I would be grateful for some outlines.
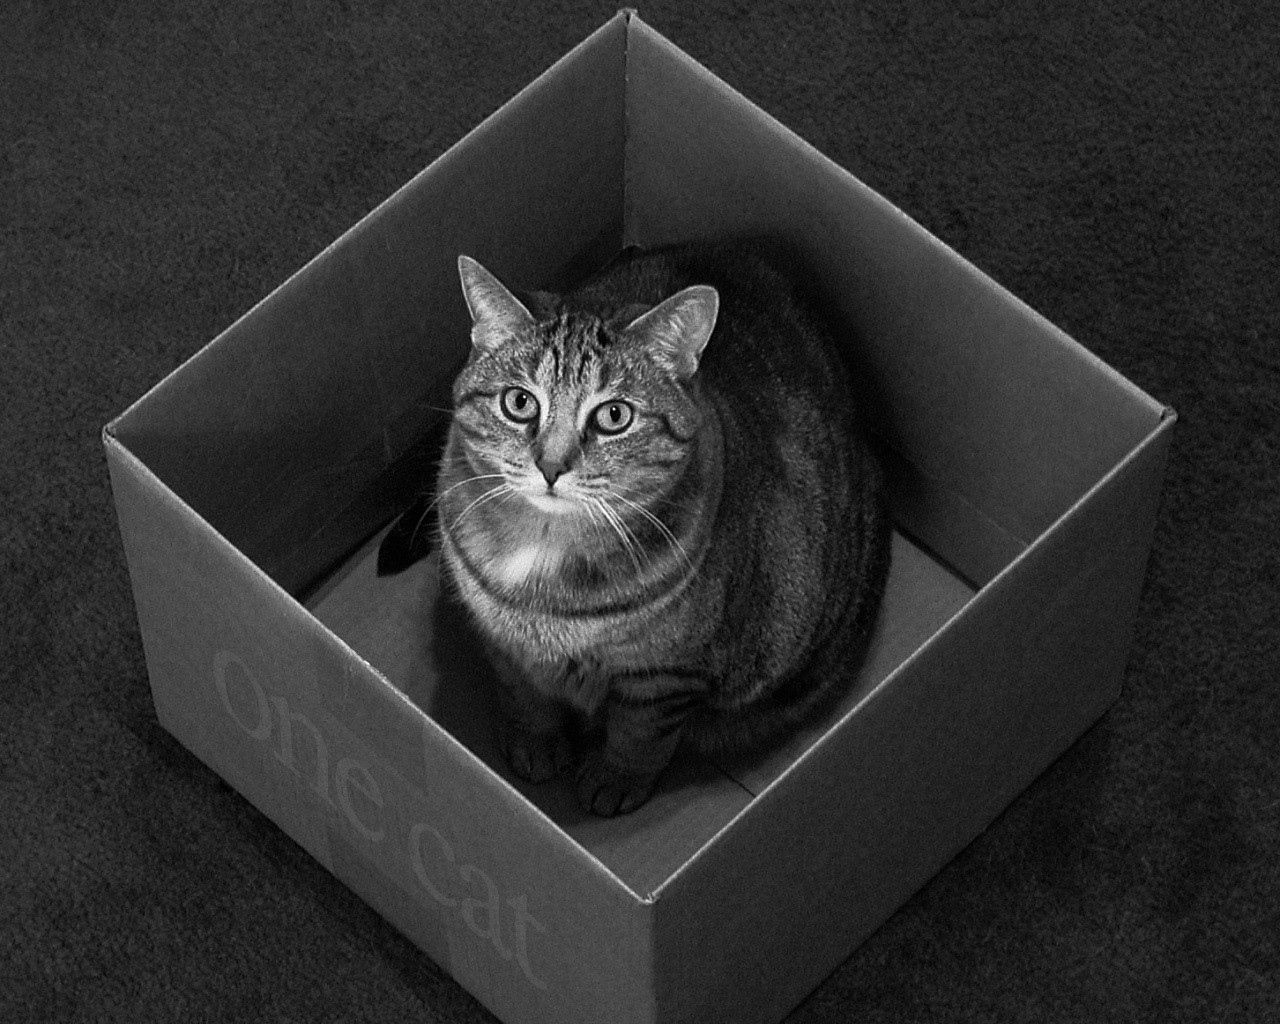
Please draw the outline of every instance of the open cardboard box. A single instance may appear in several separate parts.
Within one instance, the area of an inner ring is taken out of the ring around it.
[[[1121,682],[1174,416],[883,200],[717,79],[628,11],[621,12],[108,426],[103,435],[157,712],[162,724],[507,1022],[776,1021],[991,820],[1113,702]],[[373,575],[379,533],[430,480],[432,447],[469,340],[455,260],[465,251],[520,288],[564,286],[627,244],[757,232],[781,233],[803,252],[849,328],[863,404],[890,450],[896,524],[893,572],[870,660],[842,707],[779,751],[741,764],[679,761],[653,799],[635,814],[605,821],[581,814],[563,782],[534,787],[514,781],[493,747],[487,673],[459,609],[441,596],[435,556],[394,577]]]

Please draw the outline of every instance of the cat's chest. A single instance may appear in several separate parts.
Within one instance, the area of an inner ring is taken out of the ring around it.
[[[492,579],[501,586],[508,588],[518,588],[528,583],[553,577],[559,572],[565,559],[565,552],[562,547],[537,541],[520,543],[499,551],[493,555],[487,568]]]
[[[533,662],[556,662],[581,656],[585,651],[597,649],[618,635],[617,623],[610,616],[588,615],[567,615],[548,606],[544,600],[528,599],[551,586],[540,574],[548,571],[543,553],[518,551],[492,565],[481,580],[463,570],[458,578],[464,598],[471,607],[484,630],[511,653],[520,652],[521,659]]]
[[[637,629],[643,634],[645,625],[673,599],[681,588],[637,604],[631,599],[618,604],[589,586],[580,593],[568,584],[565,576],[582,576],[579,556],[571,550],[534,541],[486,551],[483,560],[461,552],[446,540],[444,558],[464,597],[487,634],[509,650],[535,662],[552,662],[634,643]]]

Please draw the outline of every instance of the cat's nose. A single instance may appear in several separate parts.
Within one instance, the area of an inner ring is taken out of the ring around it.
[[[549,489],[553,487],[556,480],[569,469],[566,459],[543,456],[536,461],[536,465],[547,483]]]
[[[580,444],[571,424],[553,422],[549,423],[542,435],[536,441],[533,450],[535,464],[547,483],[549,490],[553,487],[557,479],[570,470],[577,461],[581,454]]]

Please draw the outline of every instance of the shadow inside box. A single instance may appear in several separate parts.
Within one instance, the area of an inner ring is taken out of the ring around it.
[[[569,775],[539,784],[526,783],[511,772],[499,750],[496,735],[494,680],[479,638],[464,608],[441,579],[439,552],[435,548],[400,572],[377,575],[378,552],[392,525],[368,540],[312,594],[307,603],[313,614],[449,734],[639,895],[653,892],[812,746],[832,725],[850,711],[972,597],[973,589],[900,533],[893,534],[893,562],[879,620],[867,657],[852,687],[820,718],[765,754],[713,763],[683,750],[664,773],[651,800],[630,814],[605,820],[581,811]]]

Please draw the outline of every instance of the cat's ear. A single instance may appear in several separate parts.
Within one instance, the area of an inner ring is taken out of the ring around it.
[[[682,378],[691,377],[697,369],[699,358],[714,329],[718,313],[718,293],[712,286],[693,285],[682,290],[633,320],[624,332],[639,339],[661,364]]]
[[[535,320],[526,307],[492,274],[477,261],[466,255],[459,255],[458,267],[465,299],[473,322],[471,337],[473,345],[481,351],[491,351],[521,330],[534,326]]]

